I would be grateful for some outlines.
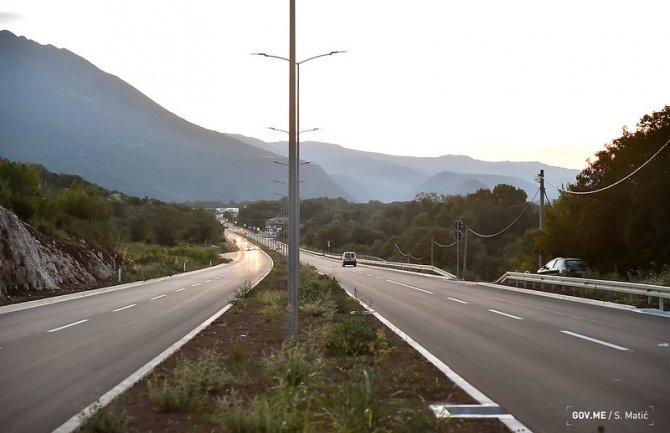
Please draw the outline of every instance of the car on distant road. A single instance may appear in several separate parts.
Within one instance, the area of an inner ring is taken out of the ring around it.
[[[342,256],[342,265],[343,267],[347,265],[353,265],[355,268],[357,265],[356,252],[344,252]]]
[[[587,264],[582,260],[578,258],[567,258],[559,257],[553,259],[543,266],[537,271],[538,274],[549,275],[554,275],[570,277],[583,277],[587,271]]]

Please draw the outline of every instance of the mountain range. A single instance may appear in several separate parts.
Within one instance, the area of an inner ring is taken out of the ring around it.
[[[274,199],[285,192],[287,143],[267,143],[253,138],[208,130],[186,121],[165,109],[119,78],[105,72],[68,50],[40,44],[7,31],[0,31],[0,155],[10,160],[39,163],[52,171],[75,174],[106,188],[138,196],[149,196],[168,201],[206,201],[237,202],[247,200]],[[341,197],[357,201],[377,200],[386,202],[412,199],[418,192],[436,192],[440,194],[467,194],[483,187],[491,188],[500,182],[523,188],[531,198],[538,188],[534,178],[541,168],[553,182],[572,183],[578,171],[528,162],[483,162],[464,156],[447,155],[433,158],[406,157],[359,151],[328,143],[304,142],[301,146],[301,159],[314,163],[301,166],[301,197]]]

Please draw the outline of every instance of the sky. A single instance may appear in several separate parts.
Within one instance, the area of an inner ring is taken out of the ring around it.
[[[366,151],[415,156],[466,155],[487,161],[536,161],[568,168],[585,169],[588,159],[621,134],[624,125],[633,130],[640,118],[670,104],[670,25],[670,3],[666,0],[463,0],[296,0],[297,61],[339,49],[347,52],[312,60],[300,65],[300,130],[320,128],[301,135],[301,140],[326,142]],[[288,61],[251,55],[258,52],[289,57],[289,0],[1,0],[0,5],[0,28],[43,44],[65,48],[126,81],[170,111],[198,125],[221,132],[241,134],[270,142],[286,140],[286,135],[267,128],[288,129]]]

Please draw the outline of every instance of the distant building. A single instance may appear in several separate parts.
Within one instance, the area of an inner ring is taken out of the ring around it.
[[[279,217],[275,217],[270,219],[265,222],[266,232],[275,234],[285,230],[288,223],[288,217],[281,216]]]
[[[228,213],[229,213],[236,217],[239,215],[239,208],[216,208],[216,211],[217,215],[222,215],[227,212]]]

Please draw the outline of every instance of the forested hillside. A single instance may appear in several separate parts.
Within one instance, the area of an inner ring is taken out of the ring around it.
[[[331,252],[355,251],[359,254],[378,257],[386,260],[427,264],[431,264],[431,242],[434,265],[456,274],[455,221],[460,220],[471,229],[467,239],[467,279],[495,279],[510,268],[533,271],[537,270],[538,258],[534,245],[534,228],[538,227],[538,206],[528,202],[526,192],[505,184],[496,186],[493,190],[483,189],[466,196],[439,196],[435,194],[420,194],[413,201],[385,204],[380,202],[352,203],[342,199],[309,199],[301,202],[301,241],[303,246],[320,251],[327,251],[329,242]],[[255,224],[276,215],[284,207],[282,201],[271,202],[265,201],[248,204],[240,209],[239,223],[250,221]],[[466,242],[464,238],[460,242],[461,266]],[[478,235],[496,235],[492,237],[483,237]]]
[[[0,206],[13,212],[24,222],[30,225],[30,231],[41,240],[40,244],[58,246],[66,255],[76,251],[85,251],[76,255],[79,260],[89,252],[115,258],[108,264],[114,276],[119,268],[123,271],[123,281],[142,280],[219,263],[223,261],[219,254],[229,249],[223,237],[223,227],[212,212],[202,208],[171,204],[148,198],[131,197],[102,189],[77,176],[54,174],[40,166],[13,162],[0,158]],[[4,245],[12,251],[0,256],[0,266],[6,270],[21,267],[29,252]],[[20,276],[10,272],[4,279],[10,296],[31,298],[32,294],[9,293],[17,287],[30,287],[29,291],[38,285],[22,285]],[[67,283],[57,289],[72,290]],[[112,282],[98,281],[90,284],[103,284]]]

